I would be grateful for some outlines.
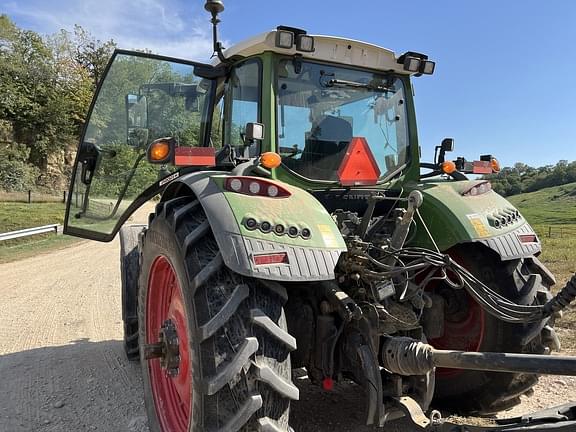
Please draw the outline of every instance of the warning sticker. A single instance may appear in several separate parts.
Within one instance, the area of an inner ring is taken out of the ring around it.
[[[317,226],[319,230],[325,245],[328,247],[338,247],[338,243],[336,238],[330,226],[329,225],[319,224]]]
[[[171,175],[159,181],[158,186],[160,187],[166,184],[179,177],[180,173],[178,172],[176,172]]]
[[[484,217],[479,214],[468,214],[467,216],[474,229],[479,237],[487,237],[491,236],[490,232],[484,221]]]

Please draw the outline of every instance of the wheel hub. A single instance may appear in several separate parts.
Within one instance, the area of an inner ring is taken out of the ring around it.
[[[145,344],[144,349],[144,359],[149,360],[159,358],[161,368],[164,370],[169,377],[174,377],[178,375],[179,371],[180,358],[179,347],[179,341],[175,325],[171,319],[164,321],[159,332],[159,342],[154,344]]]

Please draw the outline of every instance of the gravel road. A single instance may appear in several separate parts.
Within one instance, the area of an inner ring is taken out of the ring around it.
[[[122,328],[120,302],[119,245],[116,239],[113,243],[83,242],[69,248],[12,263],[0,265],[0,378],[0,432],[112,431],[144,432],[148,430],[143,404],[139,366],[126,362],[122,347]],[[310,385],[306,379],[296,379],[301,391],[301,400],[293,407],[292,422],[295,431],[357,431],[362,432],[376,430],[361,425],[363,421],[364,403],[358,388],[351,384],[340,385],[334,392],[326,393]],[[511,413],[515,415],[576,399],[576,378],[545,377],[539,385],[534,395]],[[415,430],[402,421],[386,426],[385,431],[408,432]]]

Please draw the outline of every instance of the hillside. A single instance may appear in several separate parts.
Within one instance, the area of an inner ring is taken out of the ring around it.
[[[565,185],[546,188],[534,192],[524,193],[507,197],[507,199],[517,207],[530,223],[536,225],[576,224],[576,183],[570,183]]]

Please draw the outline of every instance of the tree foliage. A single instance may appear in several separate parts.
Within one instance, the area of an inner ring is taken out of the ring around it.
[[[30,165],[29,171],[33,172],[34,168],[45,171],[50,156],[76,144],[96,82],[114,46],[113,41],[103,42],[96,40],[77,25],[73,34],[65,31],[43,38],[35,32],[17,28],[6,15],[0,15],[0,120],[8,122],[11,132],[11,147],[21,149],[12,157],[10,166],[2,166],[3,177],[13,177],[21,165]],[[4,173],[12,169],[15,173]]]
[[[512,167],[505,167],[497,174],[488,175],[483,177],[490,180],[495,191],[505,196],[515,195],[526,192],[533,192],[545,188],[576,182],[576,161],[570,162],[566,160],[561,160],[555,165],[551,165],[535,168],[522,163],[517,163]]]

